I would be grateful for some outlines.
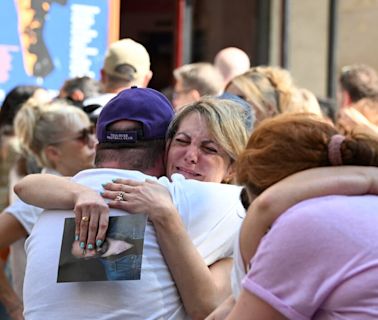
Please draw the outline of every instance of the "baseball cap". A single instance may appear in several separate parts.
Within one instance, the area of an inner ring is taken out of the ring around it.
[[[97,122],[96,132],[99,143],[130,144],[134,144],[140,141],[145,141],[165,138],[167,129],[174,115],[174,111],[172,106],[168,99],[161,93],[153,89],[132,87],[132,88],[123,90],[106,104],[99,116]],[[113,123],[122,120],[136,121],[142,124],[142,130],[111,130],[107,127]]]
[[[135,78],[138,79],[142,76],[146,74],[150,69],[150,59],[149,55],[147,51],[143,45],[129,38],[125,38],[127,39],[122,39],[111,44],[106,54],[103,68],[107,74],[115,76],[120,78],[124,78],[124,75],[120,72],[117,71],[117,67],[125,64],[130,66],[135,69]]]

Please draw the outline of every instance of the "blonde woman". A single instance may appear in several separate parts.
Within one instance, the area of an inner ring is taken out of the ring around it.
[[[44,173],[66,176],[72,176],[81,170],[93,167],[94,161],[96,140],[93,129],[86,114],[78,108],[57,103],[50,105],[39,105],[31,101],[22,107],[15,119],[15,132],[25,150],[29,152],[36,158]],[[7,286],[7,296],[1,296],[10,316],[14,319],[22,319],[22,285],[25,266],[25,255],[22,242],[18,241],[29,234],[42,209],[28,205],[19,200],[17,200],[0,214],[0,248],[6,247],[17,242],[12,249],[13,253],[12,270],[15,291],[17,295]]]
[[[256,121],[259,122],[266,118],[269,118],[281,113],[297,113],[310,112],[322,116],[321,110],[316,98],[313,93],[306,89],[299,88],[295,85],[291,76],[287,70],[277,67],[260,66],[252,68],[243,74],[232,79],[226,87],[225,91],[236,95],[244,99],[252,105],[256,115]]]
[[[232,259],[228,256],[211,264],[207,263],[198,251],[185,228],[182,219],[173,202],[167,189],[159,184],[152,181],[142,183],[130,180],[119,179],[114,183],[108,183],[105,187],[104,196],[114,200],[121,191],[126,193],[127,201],[113,201],[109,203],[110,207],[123,209],[132,213],[144,212],[148,214],[156,230],[160,247],[174,279],[187,313],[194,319],[202,319],[227,297],[231,290],[229,279],[232,263]],[[244,149],[248,138],[247,129],[244,122],[244,111],[237,103],[226,100],[211,98],[206,98],[185,107],[178,112],[168,128],[167,137],[166,173],[168,178],[175,179],[183,178],[215,183],[233,183],[235,170],[235,161]],[[232,244],[223,244],[227,246]]]

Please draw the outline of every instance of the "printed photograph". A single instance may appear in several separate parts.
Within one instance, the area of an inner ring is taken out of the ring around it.
[[[66,218],[64,228],[58,271],[58,275],[57,282],[107,281],[126,280],[139,280],[141,275],[141,270],[143,249],[145,228],[147,220],[147,216],[143,214],[135,214],[131,215],[109,217],[109,225],[106,238],[102,246],[93,250],[85,249],[80,248],[80,242],[74,240],[75,236],[75,218]]]

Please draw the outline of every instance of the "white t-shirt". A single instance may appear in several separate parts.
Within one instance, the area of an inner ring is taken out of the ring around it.
[[[152,319],[183,319],[187,317],[173,280],[158,245],[156,235],[152,224],[148,223],[146,227],[141,276],[141,280],[123,281],[56,283],[63,227],[65,217],[73,217],[72,211],[55,210],[43,212],[26,243],[26,248],[28,261],[24,286],[24,312],[26,319]],[[239,200],[241,188],[235,186],[186,180],[182,175],[174,175],[171,182],[166,178],[159,178],[159,182],[168,188],[185,225],[190,237],[208,265],[232,254],[233,241],[244,215],[244,209]],[[76,182],[84,184],[98,191],[102,190],[101,184],[108,182],[115,178],[126,178],[142,181],[153,178],[136,171],[109,169],[92,169],[83,171],[73,178]],[[120,210],[111,209],[111,216],[126,214]]]
[[[241,291],[242,286],[241,283],[242,280],[246,274],[245,268],[241,254],[240,249],[240,228],[238,234],[235,239],[233,255],[233,265],[231,275],[231,285],[233,298],[236,300],[239,296]]]
[[[14,289],[18,296],[22,299],[22,291],[25,271],[26,261],[26,256],[24,248],[25,238],[22,238],[15,242],[10,246],[11,251],[10,258],[10,264],[12,272],[12,284]],[[40,215],[44,209],[27,204],[19,199],[17,197],[14,202],[3,211],[15,217],[18,221],[24,228],[29,235],[33,227]],[[52,169],[43,168],[42,173],[54,174],[55,175],[61,175],[56,171]]]
[[[94,116],[98,117],[104,106],[113,98],[118,94],[112,93],[105,93],[96,97],[85,99],[83,103],[84,106],[95,105],[97,105],[102,106],[92,112],[91,115]]]

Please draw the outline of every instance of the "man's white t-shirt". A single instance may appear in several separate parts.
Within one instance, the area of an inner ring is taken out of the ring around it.
[[[74,216],[72,211],[55,210],[43,212],[26,243],[27,265],[24,287],[24,314],[26,319],[36,320],[45,319],[185,319],[187,316],[174,283],[159,247],[154,229],[150,222],[146,227],[143,255],[141,279],[130,281],[81,282],[69,283],[57,283],[57,274],[64,222],[65,218]],[[166,178],[157,179],[162,185],[167,187],[178,210],[189,235],[198,250],[208,265],[222,258],[232,255],[234,238],[242,221],[244,210],[239,199],[241,188],[236,186],[187,180],[182,175],[174,175],[171,182]],[[83,171],[74,177],[74,181],[88,186],[100,192],[102,188],[100,184],[109,182],[116,178],[124,178],[142,181],[146,179],[156,179],[136,171],[109,169],[91,169]],[[127,214],[121,210],[111,209],[110,216]]]

